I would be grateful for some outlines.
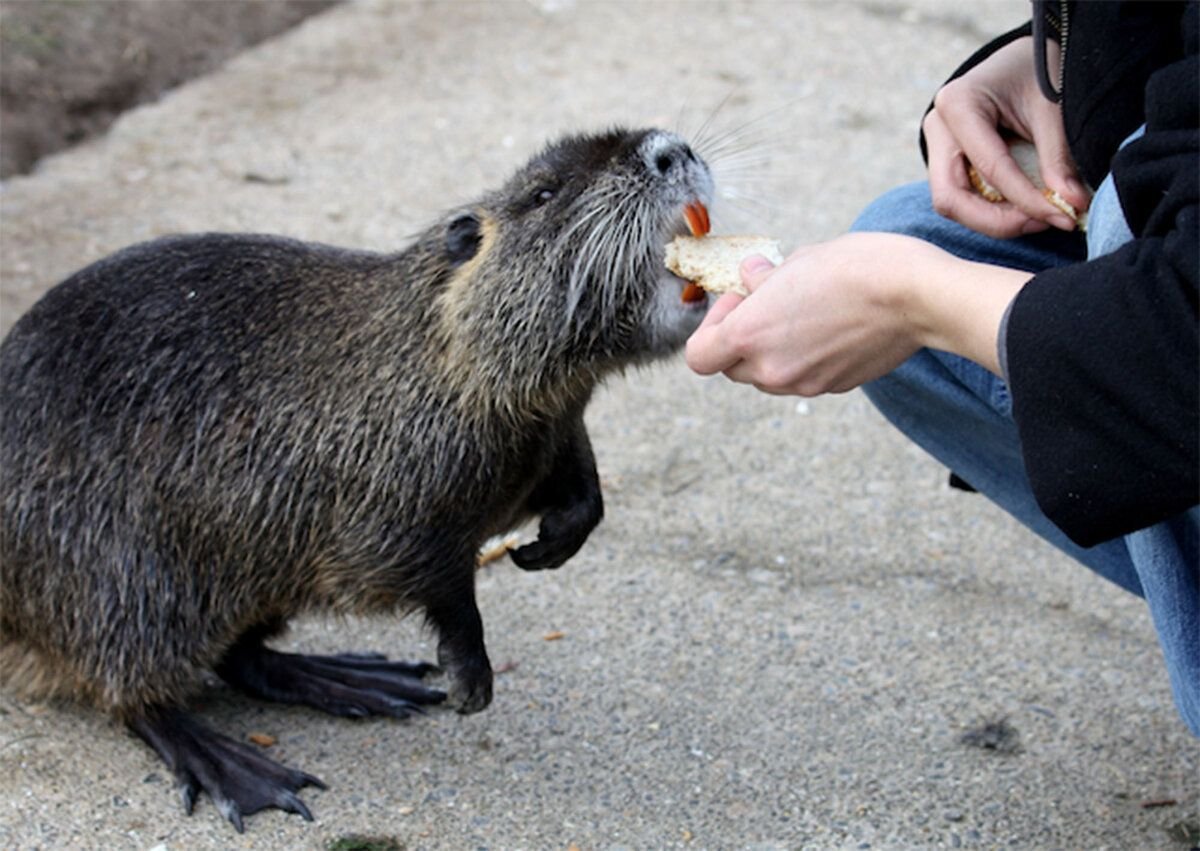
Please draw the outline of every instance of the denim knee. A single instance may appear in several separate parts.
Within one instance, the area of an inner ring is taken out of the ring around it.
[[[878,198],[865,208],[850,228],[854,231],[869,231],[893,233],[915,237],[940,247],[944,250],[966,259],[984,261],[1008,254],[1018,241],[997,240],[972,230],[939,214],[934,210],[928,182],[921,181],[896,187]]]
[[[866,207],[851,226],[851,230],[894,233],[919,238],[963,259],[1020,269],[1033,272],[1086,259],[1087,247],[1085,238],[1077,232],[1064,232],[1053,228],[1030,236],[1007,239],[997,239],[978,232],[938,214],[934,209],[928,182],[920,181],[897,187],[885,193]]]
[[[896,233],[919,236],[926,228],[916,224],[927,215],[937,215],[932,209],[932,202],[927,183],[920,181],[896,187],[877,198],[862,211],[850,227],[850,231],[862,231]]]

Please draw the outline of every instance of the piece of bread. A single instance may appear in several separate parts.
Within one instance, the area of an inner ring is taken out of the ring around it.
[[[748,295],[740,280],[739,267],[743,259],[756,254],[762,255],[777,265],[783,260],[778,241],[769,238],[752,236],[710,236],[696,237],[679,235],[666,246],[665,266],[678,276],[716,294],[732,291],[742,295]]]
[[[1021,139],[1013,139],[1008,142],[1010,152],[1024,173],[1049,201],[1075,222],[1081,232],[1086,231],[1087,223],[1087,211],[1079,212],[1055,191],[1046,186],[1041,176],[1036,149],[1031,142]],[[968,162],[968,177],[973,187],[988,201],[997,203],[1005,200],[1003,195],[986,181],[973,165]]]

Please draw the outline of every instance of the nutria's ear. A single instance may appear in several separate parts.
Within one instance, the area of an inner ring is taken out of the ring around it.
[[[474,214],[467,213],[454,218],[447,227],[445,243],[447,258],[453,266],[458,266],[472,259],[477,253],[481,244],[480,221]]]

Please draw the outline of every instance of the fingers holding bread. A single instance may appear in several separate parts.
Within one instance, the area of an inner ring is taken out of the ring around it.
[[[778,265],[783,260],[778,241],[759,236],[677,236],[666,248],[664,261],[667,268],[677,276],[717,295],[733,292],[743,296],[750,294],[743,284],[741,268],[744,261],[755,256],[765,257],[771,264]]]
[[[1019,138],[1008,141],[1009,153],[1027,177],[1049,202],[1075,223],[1076,227],[1082,232],[1086,232],[1087,224],[1087,211],[1078,209],[1055,190],[1047,186],[1042,176],[1037,150],[1031,142]],[[1003,194],[989,183],[975,167],[968,162],[968,178],[976,191],[989,202],[998,203],[1006,200]]]

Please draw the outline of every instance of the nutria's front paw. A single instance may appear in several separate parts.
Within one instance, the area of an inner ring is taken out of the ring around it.
[[[515,564],[525,570],[540,570],[558,568],[577,552],[604,516],[603,498],[594,458],[584,423],[580,419],[573,434],[557,450],[551,472],[535,487],[526,504],[528,512],[542,515],[537,540],[513,551],[510,556]]]
[[[485,661],[482,666],[473,665],[447,669],[450,680],[446,703],[461,714],[471,714],[481,711],[489,705],[492,699],[493,675],[490,665]]]
[[[537,540],[513,550],[510,555],[515,564],[525,570],[553,569],[562,565],[580,549],[592,531],[603,517],[603,505],[600,492],[596,490],[585,494],[572,504],[545,512],[541,521]]]

